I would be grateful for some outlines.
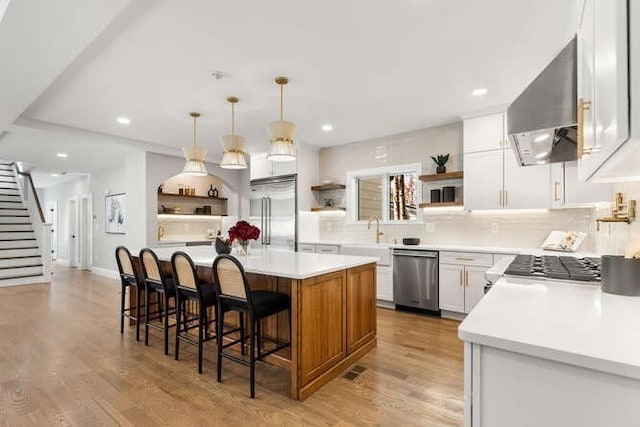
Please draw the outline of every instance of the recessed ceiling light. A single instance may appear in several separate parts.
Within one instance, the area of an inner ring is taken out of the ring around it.
[[[62,158],[67,158],[68,156],[68,154],[64,153],[57,153],[57,157]]]
[[[53,177],[57,177],[60,175],[56,173],[52,173],[51,176]]]
[[[330,124],[325,124],[320,128],[325,132],[329,132],[333,130],[333,126]]]
[[[549,139],[550,135],[549,133],[544,133],[544,134],[537,136],[534,140],[534,142],[542,142],[548,139]]]
[[[472,91],[472,93],[473,96],[480,96],[485,95],[488,91],[488,89],[484,88],[479,88]]]
[[[125,125],[129,125],[131,122],[131,120],[127,117],[121,116],[123,117],[119,117],[116,119],[119,124]]]

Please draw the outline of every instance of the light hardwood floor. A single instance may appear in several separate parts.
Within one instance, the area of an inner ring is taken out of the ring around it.
[[[197,375],[195,346],[182,345],[180,362],[173,361],[173,346],[169,357],[162,355],[162,335],[151,330],[151,347],[136,342],[133,327],[121,336],[118,329],[119,285],[117,281],[73,269],[57,267],[52,284],[0,288],[0,425],[15,426],[40,425],[180,425],[309,425],[462,426],[462,343],[456,338],[457,322],[378,308],[378,346],[356,364],[366,369],[355,379],[337,378],[302,403],[288,398],[288,375],[282,369],[261,363],[257,367],[257,399],[249,399],[249,369],[229,361],[223,361],[223,383],[215,381],[215,342],[207,343],[203,375]]]

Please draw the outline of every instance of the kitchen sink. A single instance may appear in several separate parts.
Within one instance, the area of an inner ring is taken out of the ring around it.
[[[343,243],[340,248],[340,254],[362,256],[374,257],[378,258],[377,265],[391,265],[391,252],[388,244],[364,243]]]

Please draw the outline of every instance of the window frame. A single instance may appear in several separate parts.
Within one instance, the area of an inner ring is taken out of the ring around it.
[[[358,220],[358,178],[365,178],[380,175],[385,186],[382,192],[382,217],[379,222],[382,224],[405,224],[414,225],[422,221],[422,209],[418,207],[422,201],[422,182],[419,178],[422,172],[422,163],[411,163],[405,164],[365,169],[351,171],[347,172],[346,186],[347,202],[347,223],[352,224],[367,224],[369,220]],[[400,173],[416,173],[417,177],[416,184],[416,218],[407,220],[393,220],[389,218],[389,176]]]

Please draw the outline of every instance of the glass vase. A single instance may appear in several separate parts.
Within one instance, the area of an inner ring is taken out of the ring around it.
[[[249,241],[247,240],[238,240],[238,254],[240,255],[247,256],[248,258],[249,252]]]

